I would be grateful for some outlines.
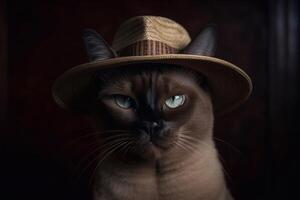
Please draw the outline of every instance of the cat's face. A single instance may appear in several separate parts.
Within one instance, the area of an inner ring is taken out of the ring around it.
[[[92,103],[91,109],[94,115],[94,121],[101,133],[97,138],[99,141],[99,145],[114,146],[116,153],[128,158],[125,159],[160,159],[163,155],[172,150],[175,152],[185,154],[200,142],[211,137],[211,132],[213,121],[213,114],[211,102],[209,95],[201,86],[202,79],[193,72],[174,67],[158,66],[149,67],[141,66],[137,66],[126,69],[118,70],[109,70],[99,73],[96,80],[97,92],[96,100]]]

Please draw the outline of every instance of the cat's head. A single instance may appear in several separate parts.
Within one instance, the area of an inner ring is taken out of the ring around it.
[[[169,152],[177,152],[178,156],[181,154],[184,155],[195,148],[199,143],[210,138],[213,124],[213,110],[208,90],[203,77],[195,72],[178,66],[170,65],[152,64],[148,63],[127,67],[99,71],[92,82],[93,93],[94,95],[93,101],[89,102],[89,111],[93,117],[98,132],[97,137],[100,146],[105,146],[113,150],[127,159],[140,160],[148,160],[159,159]]]

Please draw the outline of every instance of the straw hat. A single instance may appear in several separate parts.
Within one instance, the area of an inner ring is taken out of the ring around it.
[[[224,113],[235,108],[247,99],[251,93],[252,87],[251,79],[245,72],[235,65],[223,60],[213,57],[215,48],[215,30],[214,26],[210,26],[203,30],[193,41],[186,30],[178,23],[170,19],[157,16],[138,16],[128,20],[121,25],[115,35],[112,46],[108,45],[102,37],[92,30],[85,30],[83,37],[90,60],[90,62],[74,67],[62,74],[53,84],[52,93],[57,104],[66,109],[71,110],[76,110],[80,105],[73,99],[78,99],[84,90],[88,89],[90,80],[97,71],[105,69],[126,66],[130,64],[154,63],[178,65],[192,69],[200,73],[205,76],[211,92],[214,109],[216,114]]]

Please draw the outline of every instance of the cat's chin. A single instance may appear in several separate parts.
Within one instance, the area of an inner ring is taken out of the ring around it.
[[[148,142],[141,147],[141,149],[140,153],[143,158],[147,160],[156,160],[161,158],[161,151],[160,147],[159,147],[155,144],[152,142],[150,141]]]
[[[120,158],[123,162],[136,164],[137,163],[146,162],[150,162],[158,160],[162,157],[162,151],[163,151],[160,147],[153,143],[154,142],[149,141],[149,142],[142,144],[137,145],[135,151],[133,152],[128,153],[125,155],[121,153],[119,156],[119,160]]]

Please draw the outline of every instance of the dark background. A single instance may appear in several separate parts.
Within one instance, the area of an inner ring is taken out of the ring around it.
[[[69,141],[92,130],[87,117],[68,113],[58,107],[52,99],[50,88],[55,79],[65,70],[87,61],[80,32],[85,28],[95,28],[110,44],[119,25],[127,19],[137,15],[157,15],[170,18],[185,26],[192,38],[210,22],[217,24],[219,35],[217,57],[227,60],[239,66],[249,74],[252,79],[254,87],[253,93],[249,100],[237,110],[217,119],[215,126],[215,136],[225,141],[216,140],[227,174],[228,183],[232,192],[236,199],[291,199],[298,193],[299,175],[298,135],[299,131],[298,117],[299,105],[299,37],[299,4],[296,0],[252,1],[206,1],[194,0],[166,1],[151,0],[120,1],[96,0],[76,1],[0,0],[0,113],[1,117],[0,192],[0,199],[90,199],[84,178],[77,180],[76,175],[71,168],[79,159],[84,148],[79,144],[68,145]]]

